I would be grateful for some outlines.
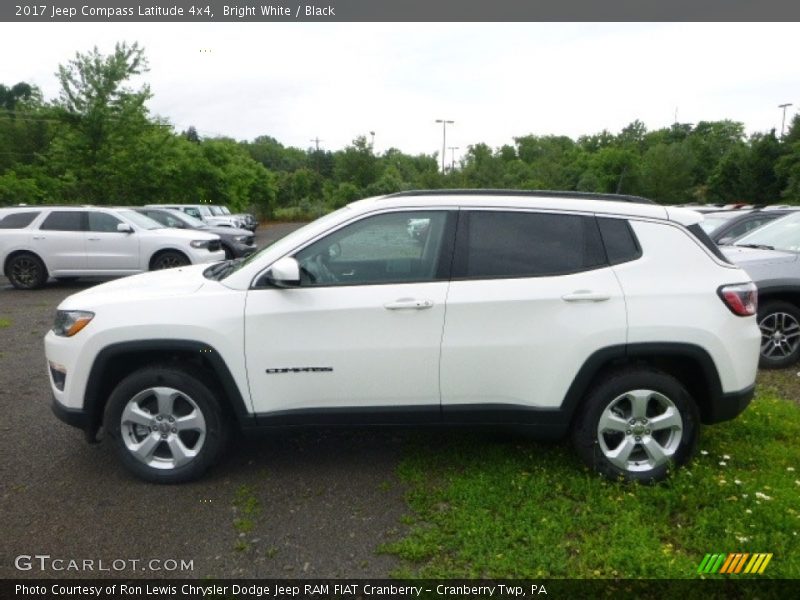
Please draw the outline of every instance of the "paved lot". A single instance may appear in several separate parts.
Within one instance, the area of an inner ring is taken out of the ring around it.
[[[81,432],[61,423],[52,414],[41,339],[50,327],[55,308],[63,298],[89,286],[92,282],[50,283],[45,289],[27,292],[15,290],[0,276],[0,500],[0,578],[55,576],[324,577],[383,576],[396,566],[394,559],[376,552],[379,545],[396,537],[401,530],[400,518],[405,512],[401,489],[393,473],[407,434],[382,430],[318,430],[282,431],[256,441],[238,440],[224,460],[202,481],[180,486],[162,486],[138,482],[121,469],[107,444],[87,445]],[[15,570],[15,556],[38,554],[69,560],[93,560],[95,571]],[[192,572],[142,570],[142,563],[153,559],[193,560]],[[297,227],[290,224],[261,228],[256,235],[261,247]],[[112,568],[132,559],[143,561],[130,570],[130,561],[116,574]],[[97,572],[100,559],[110,571]]]

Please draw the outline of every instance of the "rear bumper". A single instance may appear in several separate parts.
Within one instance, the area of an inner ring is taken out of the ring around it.
[[[755,392],[755,383],[743,389],[735,392],[721,394],[719,397],[712,401],[706,415],[705,413],[704,424],[714,424],[730,420],[736,417],[744,411],[753,399]]]

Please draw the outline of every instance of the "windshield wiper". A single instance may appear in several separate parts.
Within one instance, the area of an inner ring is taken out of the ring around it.
[[[763,244],[734,244],[735,246],[749,248],[758,249],[775,250],[774,246]]]

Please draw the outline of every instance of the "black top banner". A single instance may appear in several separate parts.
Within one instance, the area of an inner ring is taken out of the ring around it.
[[[123,0],[59,0],[55,2],[3,2],[0,6],[0,21],[27,22],[284,22],[506,22],[514,21],[592,22],[683,21],[701,22],[736,21],[800,21],[800,3],[795,0],[639,0],[324,0],[311,2],[292,0],[239,1],[201,0],[194,1],[172,0],[127,1]]]

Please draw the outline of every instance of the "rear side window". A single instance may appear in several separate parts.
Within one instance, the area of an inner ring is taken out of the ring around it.
[[[68,231],[84,231],[84,218],[85,212],[81,211],[53,211],[44,220],[40,227],[41,230]]]
[[[464,211],[460,217],[457,255],[454,266],[454,277],[471,278],[498,278],[531,277],[565,274],[596,268],[605,264],[605,258],[599,232],[593,218],[584,216],[503,211]]]
[[[614,265],[635,260],[641,257],[642,252],[634,233],[627,219],[599,217],[597,221],[608,258],[610,264]]]
[[[26,227],[41,213],[39,212],[25,211],[27,212],[21,212],[8,214],[2,219],[0,219],[0,229],[17,229]]]

